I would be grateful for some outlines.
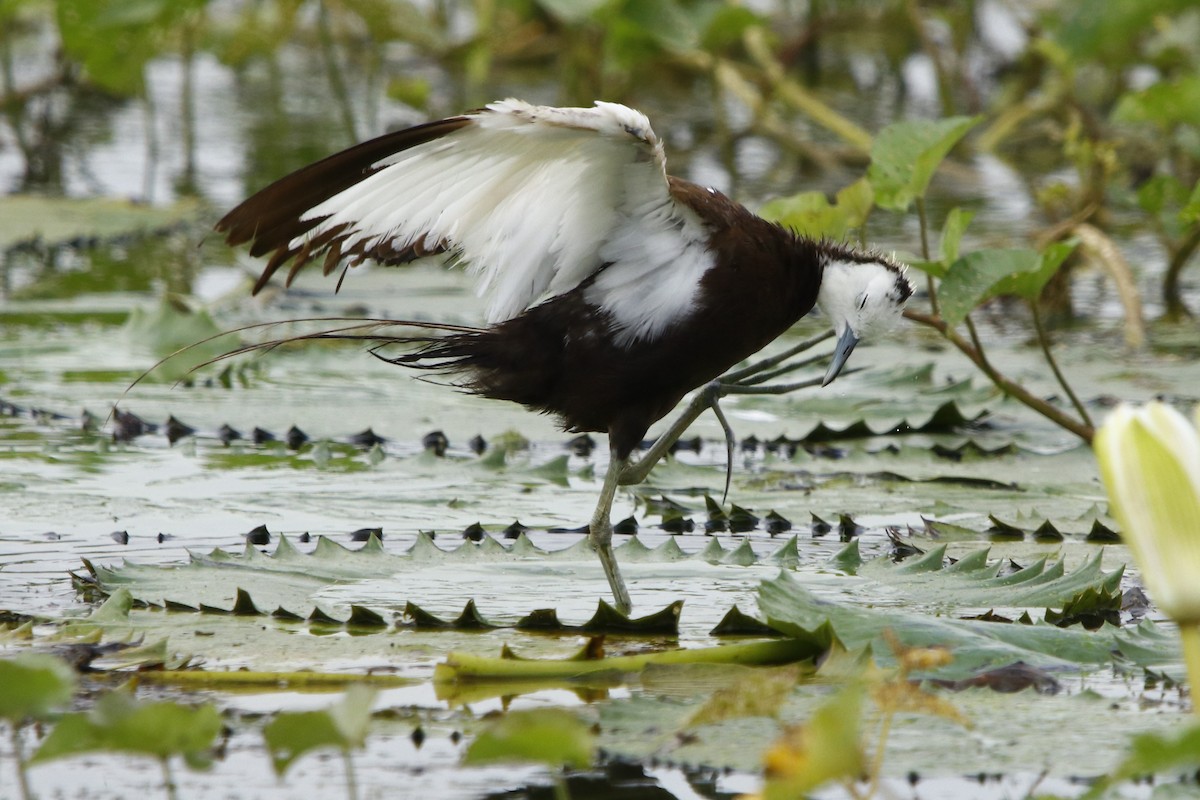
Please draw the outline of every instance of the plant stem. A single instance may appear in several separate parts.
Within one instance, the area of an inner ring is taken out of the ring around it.
[[[330,25],[328,8],[325,2],[320,2],[318,6],[317,25],[319,52],[324,64],[328,80],[341,117],[341,123],[349,142],[354,143],[359,139],[356,127],[352,101],[337,59],[336,45]]]
[[[1193,623],[1180,623],[1180,633],[1183,653],[1188,674],[1190,695],[1192,700],[1193,713],[1200,716],[1200,702],[1196,702],[1200,694],[1200,625]]]
[[[968,314],[964,317],[964,321],[968,330],[971,340],[973,346],[979,355],[981,367],[994,381],[994,376],[998,374],[994,367],[990,364],[983,347],[982,342],[974,325],[973,321]]]
[[[19,728],[16,722],[9,722],[11,740],[15,759],[19,786],[23,800],[32,800],[34,796],[31,791],[22,750],[22,744],[20,739]]]
[[[1095,432],[1092,426],[1076,420],[995,370],[987,361],[981,352],[948,327],[944,320],[937,316],[924,314],[911,310],[905,310],[904,316],[913,321],[933,328],[941,333],[989,377],[1001,391],[1019,401],[1061,427],[1083,439],[1086,443],[1090,444]]]
[[[349,749],[343,749],[342,753],[346,777],[347,797],[351,800],[357,800],[358,794],[356,776],[351,755]]]
[[[870,782],[865,797],[873,797],[877,790],[884,760],[887,740],[889,735],[894,713],[888,710],[884,716],[881,725],[875,752],[870,771]]]
[[[915,202],[918,215],[922,254],[922,258],[926,261],[930,260],[927,228],[928,229],[926,213],[923,197],[916,197]],[[927,273],[927,289],[930,299],[932,313],[936,316],[940,314],[939,304],[933,276]]]
[[[166,795],[169,800],[177,800],[178,796],[177,792],[177,788],[170,765],[169,757],[165,757],[160,760],[165,785]]]
[[[1179,283],[1179,275],[1193,254],[1200,246],[1200,224],[1194,224],[1190,231],[1171,253],[1163,284],[1163,297],[1167,319],[1178,320],[1191,315],[1182,298]]]
[[[1089,426],[1094,427],[1091,419],[1084,406],[1068,383],[1052,354],[1042,322],[1037,300],[1029,300],[1038,339],[1045,357],[1054,374],[1065,392],[1079,414],[1082,421]]]
[[[553,782],[555,800],[570,800],[570,795],[567,783],[564,777],[561,773],[555,773]]]

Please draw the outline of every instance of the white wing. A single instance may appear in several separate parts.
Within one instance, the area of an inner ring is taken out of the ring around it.
[[[282,263],[295,256],[292,274],[318,251],[333,250],[334,262],[344,254],[387,262],[441,250],[451,251],[478,279],[478,294],[487,298],[486,317],[491,323],[513,317],[540,299],[571,290],[607,264],[588,291],[587,299],[613,313],[621,343],[652,336],[691,307],[698,279],[711,264],[703,225],[693,212],[673,199],[669,190],[662,146],[643,114],[621,105],[599,102],[592,108],[551,108],[509,99],[468,115],[400,133],[373,140],[285,178],[234,210],[218,226],[234,243],[254,239],[253,253],[275,252],[262,283]],[[313,191],[311,185],[321,181],[336,191]],[[358,169],[348,180],[346,167]]]

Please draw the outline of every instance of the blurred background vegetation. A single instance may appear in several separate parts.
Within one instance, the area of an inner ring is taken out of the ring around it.
[[[1093,299],[1116,318],[1143,291],[1147,317],[1179,321],[1197,311],[1197,279],[1185,272],[1200,243],[1200,9],[1193,0],[941,0],[237,0],[0,0],[0,188],[0,243],[5,249],[7,292],[45,285],[8,276],[17,255],[53,260],[65,236],[46,233],[45,210],[16,205],[14,195],[123,198],[154,207],[200,207],[205,228],[218,211],[295,168],[361,139],[511,95],[548,104],[590,104],[595,98],[623,102],[646,111],[667,143],[673,172],[717,187],[753,206],[806,188],[831,196],[863,173],[874,133],[896,119],[983,115],[929,194],[930,227],[937,229],[954,205],[975,211],[979,244],[1021,242],[1040,247],[1069,233],[1086,241],[1071,263],[1091,259],[1137,285]],[[870,241],[909,254],[919,252],[915,220],[873,216]],[[1048,284],[1042,302],[1059,324],[1074,312],[1068,268]],[[189,289],[197,256],[180,247],[182,267],[155,275],[177,291]]]

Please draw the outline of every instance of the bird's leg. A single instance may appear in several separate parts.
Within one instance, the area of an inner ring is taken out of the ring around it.
[[[613,594],[616,609],[627,616],[632,610],[631,599],[620,572],[612,545],[611,509],[622,472],[628,464],[628,459],[618,458],[615,448],[610,448],[610,459],[598,502],[589,525],[589,540],[592,548],[597,552]]]
[[[620,485],[632,485],[640,483],[646,479],[654,466],[662,459],[696,419],[708,408],[717,408],[717,401],[724,391],[720,381],[711,381],[700,389],[676,421],[661,435],[657,438],[653,445],[634,462],[626,464],[621,471],[618,480]]]
[[[805,340],[776,355],[753,362],[745,367],[729,372],[705,385],[693,398],[680,416],[638,460],[624,466],[619,477],[619,485],[632,485],[644,481],[658,461],[662,459],[688,428],[706,410],[711,408],[723,428],[726,438],[727,455],[726,496],[728,492],[733,458],[734,439],[732,430],[717,401],[728,394],[783,394],[797,389],[820,384],[821,379],[765,386],[759,384],[813,363],[828,359],[828,354],[784,364],[791,358],[833,337],[833,331],[828,331]]]

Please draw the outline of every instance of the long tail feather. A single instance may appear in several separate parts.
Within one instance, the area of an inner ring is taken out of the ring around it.
[[[130,391],[162,365],[179,356],[222,337],[257,330],[263,330],[284,325],[343,322],[352,324],[244,344],[198,364],[189,369],[185,377],[204,367],[252,352],[269,352],[281,346],[299,342],[323,339],[358,341],[374,343],[373,351],[382,346],[404,343],[428,344],[438,339],[434,336],[400,336],[383,332],[389,328],[411,328],[453,334],[476,334],[484,330],[476,327],[411,320],[400,320],[381,318],[311,317],[250,324],[224,331],[184,346],[161,358],[135,378],[123,391],[110,412],[110,417]]]

